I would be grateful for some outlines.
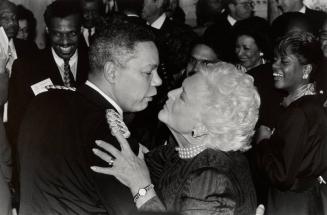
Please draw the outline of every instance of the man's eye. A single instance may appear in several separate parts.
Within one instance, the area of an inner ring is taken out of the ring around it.
[[[52,36],[59,37],[62,35],[58,32],[53,32],[52,34],[54,35]]]
[[[286,59],[282,59],[281,62],[283,64],[288,64],[289,62],[290,61]]]
[[[77,36],[77,32],[70,32],[69,35],[69,37],[76,37]]]

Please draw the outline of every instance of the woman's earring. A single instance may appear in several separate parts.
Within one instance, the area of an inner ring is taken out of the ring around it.
[[[308,79],[308,74],[307,73],[303,74],[303,77],[301,77],[305,80]]]
[[[195,128],[192,130],[192,137],[194,138],[206,135],[207,133],[208,135],[208,131],[205,126],[199,126]]]

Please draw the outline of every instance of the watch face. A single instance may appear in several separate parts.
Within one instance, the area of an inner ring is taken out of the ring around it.
[[[147,192],[146,189],[143,188],[138,190],[140,191],[138,193],[141,195],[139,196],[144,196],[146,193]]]

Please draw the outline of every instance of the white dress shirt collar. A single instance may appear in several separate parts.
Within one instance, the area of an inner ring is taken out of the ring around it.
[[[10,48],[11,56],[15,59],[17,59],[17,54],[16,49],[12,38],[11,40],[10,38],[9,43],[10,44],[8,44]]]
[[[89,39],[89,32],[87,28],[83,27],[82,28],[82,33],[84,38],[86,42],[88,47],[89,47],[89,41],[90,43]],[[89,30],[91,30],[91,34],[90,36],[93,36],[95,33],[95,27],[93,27]]]
[[[306,7],[304,6],[298,11],[301,13],[305,14],[306,10]]]
[[[108,96],[100,89],[94,84],[88,80],[87,80],[85,84],[87,85],[96,91],[106,99],[110,104],[114,106],[114,107],[123,118],[123,111],[117,103],[112,99]]]
[[[69,63],[71,70],[72,73],[76,81],[77,65],[78,57],[77,50],[76,50],[72,57],[69,59]],[[54,58],[56,64],[59,69],[60,72],[63,78],[64,69],[63,71],[64,65],[64,60],[57,55],[53,48],[51,48],[52,54]]]
[[[232,17],[233,16],[228,15],[227,18],[228,22],[233,26],[234,26],[234,24],[238,21]]]
[[[162,26],[166,18],[166,13],[164,13],[150,25],[152,26],[152,27],[157,29],[161,29]]]

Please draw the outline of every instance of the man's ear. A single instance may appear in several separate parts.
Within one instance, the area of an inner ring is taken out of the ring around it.
[[[104,66],[104,76],[107,81],[111,83],[115,83],[117,79],[117,73],[118,75],[116,67],[113,62],[109,61],[107,61]]]

